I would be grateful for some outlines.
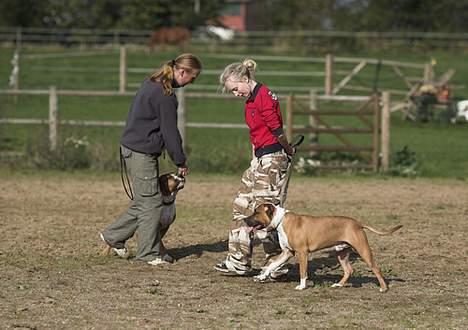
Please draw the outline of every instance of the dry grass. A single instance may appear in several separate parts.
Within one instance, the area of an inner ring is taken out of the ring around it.
[[[178,261],[173,265],[156,267],[133,261],[101,256],[97,233],[123,211],[127,203],[117,176],[104,178],[60,175],[56,177],[35,175],[24,176],[4,172],[1,176],[0,219],[3,234],[0,243],[0,322],[2,328],[56,329],[229,328],[422,328],[467,329],[467,281],[468,185],[461,181],[357,179],[305,179],[293,178],[288,199],[288,208],[315,214],[337,214],[353,216],[379,228],[386,228],[402,222],[404,228],[388,238],[368,234],[376,259],[389,283],[390,292],[380,294],[374,276],[360,260],[353,261],[356,271],[349,287],[334,290],[330,286],[341,274],[335,260],[324,254],[315,254],[310,267],[310,277],[316,286],[300,292],[294,290],[298,277],[295,262],[291,273],[285,282],[261,284],[253,282],[251,278],[222,276],[212,269],[213,265],[225,257],[231,201],[238,185],[238,179],[229,177],[191,177],[178,199],[178,217],[165,242]],[[263,253],[258,245],[255,249],[255,262],[259,266]]]

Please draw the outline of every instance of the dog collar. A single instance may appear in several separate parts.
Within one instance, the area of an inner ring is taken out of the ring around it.
[[[281,223],[283,219],[285,214],[286,214],[287,210],[279,206],[276,206],[276,209],[275,214],[273,218],[268,227],[271,228],[276,229]]]

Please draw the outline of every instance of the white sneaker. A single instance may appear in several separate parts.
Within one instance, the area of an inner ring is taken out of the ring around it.
[[[126,247],[122,248],[112,248],[112,249],[118,256],[122,258],[126,258],[127,256],[128,251]],[[105,239],[102,233],[99,233],[101,239],[105,244],[109,245]]]
[[[147,262],[149,264],[154,266],[162,264],[167,264],[171,263],[158,256],[157,258],[156,256],[156,258],[152,260]]]

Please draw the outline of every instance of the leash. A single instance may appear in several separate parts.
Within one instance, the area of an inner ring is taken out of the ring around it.
[[[134,200],[134,195],[131,186],[130,180],[128,176],[128,172],[125,160],[122,154],[122,150],[120,146],[119,148],[120,158],[120,164],[121,182],[126,194],[130,200]],[[125,174],[126,183],[125,184],[124,175]],[[127,188],[127,184],[128,186],[128,191]]]
[[[292,171],[292,166],[294,157],[297,152],[297,150],[291,157],[288,165],[287,172],[287,177],[282,190],[280,200],[280,206],[283,206],[285,202],[290,179]],[[299,135],[295,137],[295,141],[291,145],[292,148],[295,149],[300,145],[301,145],[304,140],[304,135]]]

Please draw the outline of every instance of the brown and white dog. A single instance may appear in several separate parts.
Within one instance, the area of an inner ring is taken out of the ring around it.
[[[167,251],[163,243],[162,239],[166,234],[168,230],[171,225],[175,220],[176,216],[176,207],[175,202],[176,196],[179,191],[184,188],[185,182],[185,177],[178,175],[174,173],[167,173],[159,177],[159,184],[163,200],[163,207],[161,211],[160,222],[161,241],[160,246],[160,254],[163,256],[167,254]]]
[[[161,211],[160,222],[160,231],[161,239],[160,252],[161,256],[167,255],[167,251],[162,241],[169,228],[174,221],[176,217],[176,209],[175,202],[176,196],[179,190],[183,189],[185,184],[185,178],[174,173],[167,173],[159,176],[159,185],[162,196],[163,202],[163,206]],[[102,254],[107,255],[109,254],[112,248],[108,245],[106,245],[102,253]]]
[[[318,217],[290,212],[281,207],[269,203],[259,205],[251,216],[245,219],[247,226],[265,228],[269,230],[277,229],[282,253],[278,256],[258,275],[253,278],[257,281],[266,281],[270,274],[288,261],[294,254],[299,262],[300,283],[295,289],[302,290],[307,287],[306,281],[308,276],[308,256],[310,252],[341,245],[346,248],[336,248],[338,259],[344,271],[344,275],[338,283],[333,284],[333,287],[343,287],[353,272],[349,259],[350,250],[349,245],[360,255],[363,260],[371,269],[379,281],[380,287],[380,292],[386,292],[388,288],[379,268],[375,263],[364,229],[367,229],[379,235],[389,235],[402,227],[402,225],[396,226],[387,231],[382,232],[351,218],[342,216],[324,216]]]

